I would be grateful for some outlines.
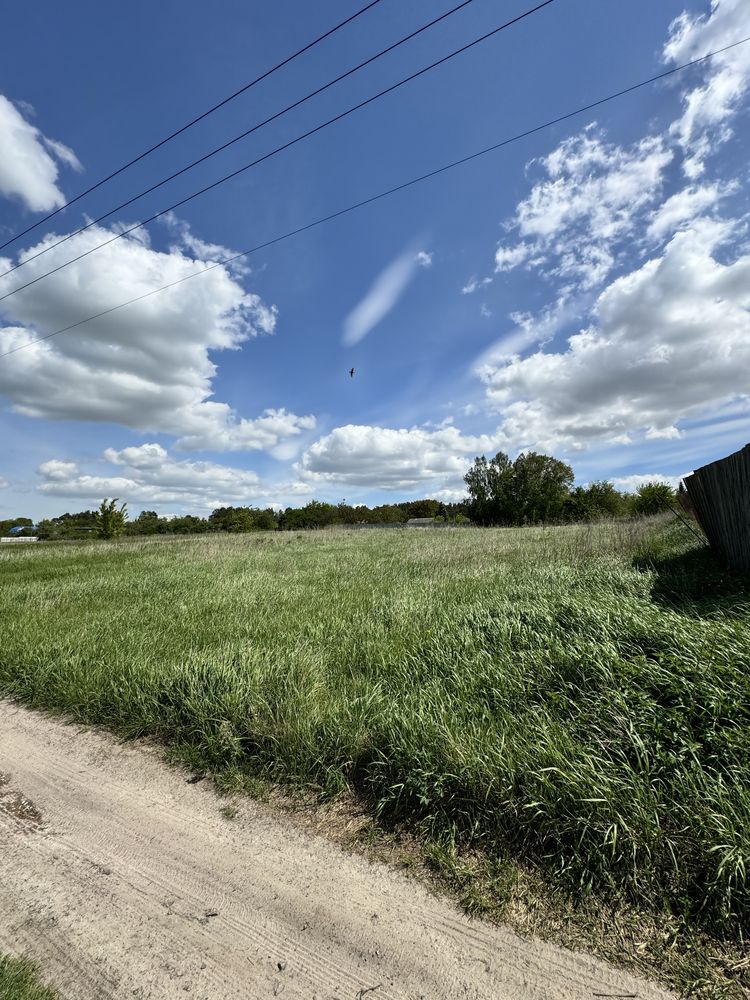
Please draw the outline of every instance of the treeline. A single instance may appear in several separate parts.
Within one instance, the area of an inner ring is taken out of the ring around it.
[[[683,486],[678,496],[667,483],[646,483],[633,494],[618,491],[611,481],[596,481],[584,487],[574,485],[574,472],[569,465],[551,456],[533,452],[521,453],[513,462],[501,451],[492,458],[478,457],[464,477],[469,497],[463,502],[445,503],[430,498],[376,506],[335,504],[314,500],[299,508],[291,507],[279,511],[245,506],[228,506],[215,509],[207,518],[189,514],[163,518],[155,511],[143,510],[136,519],[128,521],[126,505],[117,508],[115,500],[104,500],[99,510],[65,514],[33,524],[27,517],[0,521],[0,534],[7,534],[12,528],[47,540],[126,535],[184,534],[320,529],[338,525],[376,525],[404,523],[413,518],[430,518],[450,524],[507,525],[577,522],[650,515],[664,511],[683,498]]]
[[[228,506],[215,509],[207,518],[191,515],[161,517],[156,511],[144,510],[134,519],[123,523],[121,533],[126,535],[197,534],[219,531],[237,533],[257,531],[318,529],[338,525],[404,523],[411,518],[431,518],[452,523],[469,523],[467,503],[443,503],[433,498],[371,507],[364,505],[334,504],[313,500],[301,508],[289,507],[282,511],[241,506]],[[56,518],[40,521],[33,531],[40,538],[49,540],[82,538],[102,535],[101,511],[88,510],[76,513],[65,513]],[[22,519],[8,521],[9,527],[18,524]]]
[[[573,487],[574,473],[570,466],[554,457],[533,452],[522,453],[512,462],[504,452],[498,452],[491,460],[478,456],[464,478],[469,496],[467,511],[473,522],[482,525],[514,525],[575,522],[650,515],[662,512],[674,503],[676,495],[669,483],[657,482],[643,484],[634,495],[621,492],[609,481],[592,482],[585,487]]]

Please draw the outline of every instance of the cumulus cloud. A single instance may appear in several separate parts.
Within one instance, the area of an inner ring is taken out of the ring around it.
[[[684,92],[682,113],[671,127],[671,132],[685,154],[683,169],[688,177],[695,179],[705,171],[705,158],[732,135],[730,120],[737,111],[750,86],[750,45],[740,45],[713,58],[702,72],[702,82]],[[745,0],[712,0],[709,14],[695,15],[685,12],[673,21],[664,50],[664,59],[669,64],[678,64],[698,58],[750,35],[750,8]]]
[[[637,491],[640,486],[650,483],[667,483],[677,490],[680,482],[688,473],[678,476],[670,475],[666,475],[659,473],[636,473],[625,476],[612,478],[612,481],[616,488],[624,492],[633,493]]]
[[[246,291],[224,267],[215,267],[194,280],[184,280],[205,270],[207,263],[178,251],[157,252],[139,240],[125,237],[2,302],[9,325],[0,328],[0,352],[27,345],[0,365],[0,391],[18,412],[35,417],[117,423],[143,432],[175,434],[178,447],[194,450],[271,449],[316,424],[312,416],[298,416],[283,409],[269,409],[254,420],[238,416],[227,404],[212,400],[212,382],[217,369],[208,352],[239,349],[249,338],[274,332],[277,311]],[[28,261],[22,273],[27,281],[60,263],[111,238],[111,230],[95,226],[37,260]],[[49,341],[32,342],[55,330],[174,281],[178,284]],[[0,278],[0,295],[18,285],[17,273]],[[20,256],[22,260],[56,241],[56,235],[48,234],[43,241]],[[0,260],[3,269],[11,262]]]
[[[47,482],[64,482],[77,474],[77,464],[71,461],[53,460],[42,463],[38,470]]]
[[[432,266],[433,262],[434,253],[421,250],[415,255],[415,260],[418,265],[424,268],[429,268]]]
[[[299,479],[294,481],[264,482],[255,471],[212,462],[176,459],[162,446],[155,441],[119,449],[107,448],[96,466],[108,466],[93,472],[82,470],[78,461],[51,459],[38,466],[38,491],[46,497],[72,498],[91,504],[98,503],[103,496],[116,496],[130,504],[168,505],[186,510],[209,510],[228,504],[281,508],[290,502],[297,503],[314,492],[314,486]]]
[[[674,155],[660,136],[648,137],[627,148],[608,142],[603,132],[591,126],[581,133],[565,140],[547,156],[535,162],[543,173],[527,197],[519,203],[508,228],[520,241],[498,245],[495,256],[496,272],[509,271],[523,264],[587,289],[604,280],[615,265],[617,248],[631,235],[644,209],[654,203],[661,191],[665,170]]]
[[[542,173],[506,225],[509,235],[495,250],[495,271],[504,273],[523,266],[582,289],[593,288],[606,279],[621,262],[639,228],[646,229],[650,242],[668,240],[678,227],[716,207],[720,200],[735,190],[732,185],[696,184],[696,180],[704,171],[706,157],[732,135],[731,123],[750,87],[750,45],[743,45],[718,55],[693,73],[701,81],[684,89],[680,116],[661,134],[648,135],[627,147],[609,142],[604,132],[593,125],[562,141],[551,153],[528,164]],[[672,65],[687,62],[750,35],[750,5],[744,0],[712,0],[710,12],[704,15],[681,14],[671,25],[663,53],[665,63]],[[676,151],[681,154],[683,170],[693,183],[661,204],[663,187]]]
[[[160,220],[176,239],[173,249],[186,250],[192,255],[206,261],[223,261],[235,256],[239,252],[224,245],[205,241],[195,234],[187,221],[179,218],[174,212],[167,212]],[[238,276],[248,275],[252,271],[246,259],[241,257],[226,264],[227,269],[232,273]],[[147,234],[146,230],[138,230],[137,233]]]
[[[24,117],[19,108],[4,96],[0,94],[0,147],[2,151],[0,158],[0,192],[7,197],[18,197],[31,211],[48,211],[65,205],[65,197],[57,185],[58,169],[57,160],[76,170],[82,169],[75,153],[62,143],[46,137]]]
[[[421,427],[395,429],[366,425],[348,425],[336,428],[306,450],[298,467],[299,474],[313,482],[326,482],[389,490],[410,489],[423,484],[436,483],[436,488],[459,489],[464,474],[476,454],[495,450],[496,439],[491,435],[467,436],[448,423],[433,430]]]
[[[670,237],[676,230],[718,206],[719,202],[736,190],[736,185],[714,183],[702,185],[691,185],[677,192],[665,200],[652,216],[646,235],[649,240],[660,242],[666,237]]]
[[[502,412],[502,446],[581,449],[593,443],[676,442],[692,419],[711,421],[721,406],[738,404],[748,391],[742,374],[750,359],[748,260],[741,248],[744,225],[721,219],[722,204],[740,189],[739,183],[703,179],[708,156],[731,136],[733,120],[750,91],[750,45],[726,52],[680,77],[681,109],[673,124],[626,146],[614,144],[597,126],[589,126],[528,166],[541,173],[506,225],[507,235],[495,252],[496,273],[520,267],[538,272],[555,283],[555,301],[535,313],[513,313],[514,329],[480,359],[478,367],[492,408]],[[663,53],[666,64],[682,63],[750,35],[750,5],[744,0],[713,0],[706,15],[683,14],[672,23]],[[555,351],[545,347],[574,324],[579,330]],[[679,165],[689,179],[682,188],[673,188]]]
[[[412,250],[408,250],[401,254],[384,269],[375,280],[364,297],[345,319],[342,344],[352,346],[360,342],[378,324],[382,321],[395,306],[415,276],[419,263]]]
[[[750,365],[750,255],[740,256],[730,263],[719,262],[715,251],[733,234],[731,225],[705,220],[674,236],[663,254],[613,282],[598,298],[594,309],[595,323],[570,338],[562,351],[538,351],[523,359],[517,356],[496,364],[486,363],[480,371],[491,403],[503,413],[502,440],[520,446],[583,448],[595,441],[627,444],[640,431],[653,440],[678,437],[680,421],[701,416],[721,405],[746,398]]]
[[[47,496],[77,498],[94,502],[104,496],[117,496],[130,502],[177,503],[190,506],[211,507],[230,502],[255,503],[262,490],[256,472],[209,462],[173,459],[159,443],[147,443],[118,450],[109,448],[104,453],[105,461],[117,467],[114,473],[93,475],[82,472],[76,462],[52,459],[40,465],[38,471],[41,478],[40,491]]]

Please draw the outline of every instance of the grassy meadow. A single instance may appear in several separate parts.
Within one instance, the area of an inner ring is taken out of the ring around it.
[[[60,1000],[57,993],[42,984],[35,965],[29,961],[0,954],[0,1000]]]
[[[353,793],[383,825],[402,824],[449,851],[458,846],[487,858],[520,860],[575,897],[588,891],[671,917],[723,940],[740,941],[750,915],[750,595],[747,582],[724,574],[682,524],[656,518],[648,521],[550,528],[263,533],[4,547],[0,553],[0,692],[87,722],[103,723],[124,736],[155,735],[198,766],[224,772],[239,768],[278,782],[315,787],[324,796]]]

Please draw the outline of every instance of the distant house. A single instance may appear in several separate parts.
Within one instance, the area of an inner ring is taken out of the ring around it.
[[[431,527],[436,527],[438,523],[435,518],[426,517],[424,518],[412,518],[406,521],[406,527],[428,528]]]

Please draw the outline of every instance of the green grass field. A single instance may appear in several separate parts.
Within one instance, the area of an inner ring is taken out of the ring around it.
[[[747,582],[724,574],[682,525],[660,521],[539,529],[344,531],[163,538],[3,548],[0,554],[0,689],[32,705],[61,711],[81,721],[103,723],[124,736],[155,735],[201,768],[242,769],[284,783],[312,785],[324,796],[353,792],[382,824],[401,823],[449,849],[457,845],[491,859],[518,859],[573,895],[586,890],[675,918],[725,940],[739,940],[750,914],[750,596]]]
[[[0,954],[0,1000],[59,1000],[58,994],[42,984],[35,966],[26,959],[18,959]]]

